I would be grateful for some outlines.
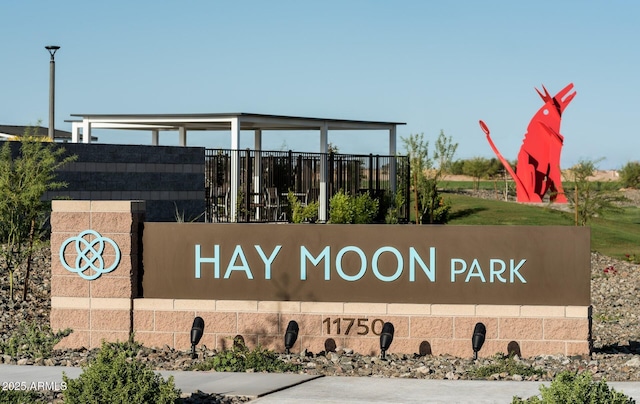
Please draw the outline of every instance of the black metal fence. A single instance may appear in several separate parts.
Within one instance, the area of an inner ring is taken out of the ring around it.
[[[380,209],[376,221],[383,222],[389,206],[396,203],[397,199],[392,190],[394,181],[396,190],[402,195],[403,203],[398,207],[397,215],[399,222],[407,222],[409,217],[409,161],[407,156],[358,155],[333,153],[328,154],[285,151],[259,151],[246,149],[237,151],[240,166],[237,210],[237,221],[244,222],[285,220],[287,215],[254,214],[254,208],[262,198],[263,190],[271,189],[280,200],[286,202],[286,194],[291,191],[306,203],[318,201],[320,184],[320,173],[323,162],[327,163],[327,172],[328,200],[341,190],[350,195],[366,193],[379,200]],[[205,179],[207,211],[207,222],[221,222],[234,221],[230,217],[231,159],[233,151],[229,149],[205,149]]]

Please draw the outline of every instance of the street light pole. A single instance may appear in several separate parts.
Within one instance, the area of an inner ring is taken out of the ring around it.
[[[57,50],[60,49],[60,46],[51,46],[44,46],[49,52],[51,57],[50,62],[50,75],[49,98],[49,119],[48,136],[51,141],[54,141],[55,112],[55,59],[54,57]]]

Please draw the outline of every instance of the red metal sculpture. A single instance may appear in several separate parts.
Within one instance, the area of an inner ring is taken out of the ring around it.
[[[567,203],[563,188],[560,167],[560,156],[564,138],[560,133],[561,116],[564,110],[574,97],[576,92],[569,93],[573,88],[572,82],[552,98],[543,85],[544,95],[537,88],[536,90],[545,103],[532,118],[528,126],[527,131],[518,155],[516,174],[508,162],[500,153],[491,139],[489,128],[481,119],[479,123],[486,135],[489,143],[494,152],[515,181],[518,202],[541,202],[545,194],[550,190],[550,201],[558,203]]]

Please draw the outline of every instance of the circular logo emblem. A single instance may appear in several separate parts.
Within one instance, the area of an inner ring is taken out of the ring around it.
[[[68,271],[76,273],[86,280],[95,280],[103,274],[111,272],[118,266],[120,259],[120,251],[116,243],[110,238],[101,236],[98,232],[91,230],[82,231],[78,236],[68,238],[62,243],[59,253],[61,263]],[[74,241],[77,256],[73,267],[68,264],[64,255],[66,247]],[[106,268],[103,256],[106,244],[111,245],[115,253],[113,263]],[[88,240],[84,237],[89,236]],[[89,270],[88,274],[84,273]]]

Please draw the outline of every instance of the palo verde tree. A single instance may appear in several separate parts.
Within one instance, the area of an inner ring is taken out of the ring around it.
[[[35,136],[37,128],[28,128],[20,141],[20,149],[17,157],[13,157],[11,142],[5,142],[0,149],[0,255],[4,269],[8,271],[11,301],[13,301],[14,273],[19,266],[26,263],[28,269],[31,255],[38,246],[43,231],[46,215],[49,211],[49,205],[42,200],[44,192],[65,187],[65,183],[55,181],[55,171],[68,162],[75,160],[75,156],[65,157],[65,150]],[[28,271],[25,276],[25,300],[28,277]]]
[[[439,193],[438,185],[451,164],[458,144],[453,142],[451,137],[446,137],[442,129],[435,143],[433,154],[429,153],[429,142],[425,140],[423,134],[413,134],[406,138],[401,138],[409,155],[411,170],[411,182],[415,201],[416,223],[428,223],[432,224],[437,223],[442,224],[448,221],[450,206]]]
[[[575,212],[575,219],[576,225],[586,226],[591,219],[595,217],[604,215],[608,212],[616,212],[621,210],[617,203],[627,200],[620,192],[602,189],[599,182],[590,181],[588,178],[593,176],[597,169],[597,161],[589,160],[579,160],[579,163],[570,168],[568,176],[573,186],[574,192],[570,192],[569,187],[565,187],[566,191],[566,196],[569,202],[570,206]]]

